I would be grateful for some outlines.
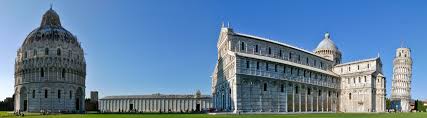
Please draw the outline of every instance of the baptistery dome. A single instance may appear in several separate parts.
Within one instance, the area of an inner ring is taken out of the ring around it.
[[[75,36],[64,28],[62,27],[59,16],[51,7],[43,16],[40,26],[32,31],[25,39],[22,45],[18,50],[15,65],[15,111],[40,112],[83,112],[84,110],[86,64],[84,56],[84,52]]]

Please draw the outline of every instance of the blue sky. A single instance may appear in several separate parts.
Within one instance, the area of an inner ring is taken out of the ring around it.
[[[427,98],[426,85],[425,87],[427,73],[423,73],[427,66],[422,60],[427,60],[427,56],[422,51],[427,41],[427,3],[423,1],[348,1],[332,0],[312,1],[298,0],[246,1],[214,0],[209,1],[195,0],[154,0],[150,1],[140,0],[72,0],[66,1],[58,0],[53,2],[53,9],[58,12],[63,26],[77,36],[86,53],[87,71],[86,92],[88,97],[89,91],[96,90],[100,92],[100,97],[111,95],[146,94],[156,93],[175,94],[192,94],[199,89],[205,94],[210,94],[211,82],[210,78],[217,58],[216,42],[218,38],[221,22],[230,22],[232,28],[237,32],[255,35],[268,38],[300,47],[312,51],[322,39],[325,32],[330,32],[332,40],[336,43],[343,54],[343,62],[375,57],[379,52],[383,63],[383,70],[387,80],[387,92],[389,97],[392,77],[392,62],[396,48],[400,47],[403,39],[406,46],[411,48],[414,62],[413,71],[412,92],[413,98]],[[16,56],[16,52],[29,32],[40,25],[42,15],[49,7],[52,1],[46,0],[31,1],[27,0],[16,0],[12,1],[1,0],[0,8],[0,99],[13,95],[14,77],[14,60]]]

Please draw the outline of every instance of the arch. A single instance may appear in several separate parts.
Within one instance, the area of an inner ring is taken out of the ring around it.
[[[59,47],[57,50],[57,55],[60,56],[61,56],[61,49]]]
[[[79,87],[78,87],[75,93],[75,110],[79,112],[83,112],[84,110],[84,92],[83,88]]]
[[[24,111],[28,111],[28,96],[27,89],[25,87],[21,87],[19,90],[19,105],[18,103],[19,107],[15,110]]]
[[[47,48],[45,48],[45,55],[49,55],[49,49]]]

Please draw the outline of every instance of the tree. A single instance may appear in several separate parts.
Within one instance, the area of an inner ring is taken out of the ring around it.
[[[391,109],[391,100],[388,98],[386,98],[386,109]]]

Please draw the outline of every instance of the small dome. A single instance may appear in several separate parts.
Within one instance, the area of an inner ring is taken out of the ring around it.
[[[330,37],[329,33],[326,33],[324,38],[319,44],[315,50],[315,51],[326,50],[338,51],[338,49],[334,42],[330,39]]]
[[[60,19],[58,14],[51,8],[43,15],[43,16],[41,24],[41,27],[50,26],[56,27],[60,27],[61,25]]]

